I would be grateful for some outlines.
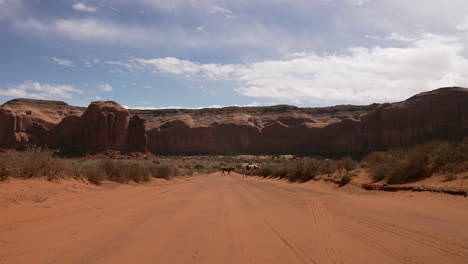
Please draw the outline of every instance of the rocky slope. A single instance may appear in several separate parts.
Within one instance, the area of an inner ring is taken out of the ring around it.
[[[84,148],[98,151],[108,149],[143,151],[147,149],[152,152],[167,154],[280,154],[286,153],[340,155],[353,154],[398,147],[405,147],[435,139],[450,140],[459,140],[468,135],[468,89],[456,87],[438,89],[416,95],[403,102],[360,106],[345,105],[321,108],[301,108],[285,105],[266,107],[230,107],[215,109],[204,109],[126,110],[116,103],[110,102],[94,102],[87,108],[74,107],[61,102],[20,99],[9,101],[0,108],[0,147],[20,148],[30,144],[46,144],[52,147],[63,149]]]

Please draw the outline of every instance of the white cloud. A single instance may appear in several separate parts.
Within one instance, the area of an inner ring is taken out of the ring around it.
[[[204,25],[203,25],[196,27],[196,30],[199,31],[205,31],[203,30],[207,27]]]
[[[418,38],[416,37],[412,37],[405,35],[397,33],[392,33],[385,37],[386,40],[393,40],[398,41],[411,43],[412,42],[417,41]]]
[[[460,24],[456,26],[457,29],[462,31],[467,30],[468,30],[468,15],[467,15]]]
[[[215,14],[219,13],[228,14],[232,15],[233,13],[233,12],[225,8],[218,6],[211,6],[210,9],[210,14]]]
[[[109,92],[113,90],[112,86],[106,83],[106,84],[99,85],[98,88],[103,91]]]
[[[94,65],[99,63],[101,61],[98,59],[91,59],[93,60],[86,59],[82,59],[81,61],[81,65],[82,63],[86,68],[90,68],[94,66]]]
[[[220,6],[213,5],[209,7],[209,13],[213,15],[219,14],[223,14],[226,18],[236,18],[236,17],[231,10],[229,10]]]
[[[407,47],[351,47],[343,54],[320,55],[313,53],[297,53],[292,56],[287,56],[281,60],[269,60],[260,62],[244,64],[204,64],[175,58],[133,59],[127,64],[132,65],[134,69],[144,69],[159,73],[168,74],[201,80],[227,80],[234,81],[239,84],[235,92],[248,97],[268,99],[283,102],[312,104],[354,103],[365,103],[394,101],[401,100],[420,92],[446,86],[468,86],[468,76],[465,72],[468,68],[468,59],[460,55],[464,47],[462,40],[458,38],[429,34],[423,34],[416,38],[411,38],[396,34],[391,34],[388,39],[401,41]]]
[[[129,45],[136,45],[146,44],[149,42],[154,43],[160,40],[159,32],[152,32],[143,27],[132,27],[94,18],[72,19],[58,19],[46,22],[31,18],[29,19],[19,19],[14,21],[14,25],[19,29],[23,31],[32,32],[36,34],[46,34],[50,36],[56,36],[67,39],[111,44],[116,43],[123,43]]]
[[[73,87],[69,85],[58,85],[42,84],[38,82],[25,81],[25,82],[14,87],[11,87],[5,90],[0,90],[0,95],[14,97],[20,97],[42,99],[60,99],[64,98],[68,99],[72,98],[74,94],[82,94],[82,91]]]
[[[127,42],[130,41],[138,41],[145,35],[144,32],[140,32],[136,29],[131,29],[124,26],[121,26],[90,18],[84,19],[60,19],[52,23],[49,28],[58,33],[66,36],[72,39],[83,40],[92,40],[108,42],[119,40]]]
[[[372,0],[348,0],[349,3],[354,6],[361,6],[371,1]]]
[[[70,60],[57,58],[58,57],[52,57],[50,60],[54,63],[60,65],[70,67],[74,67],[74,63]]]
[[[76,10],[84,12],[95,12],[97,11],[97,7],[87,6],[83,3],[76,3],[71,6]]]
[[[87,68],[91,68],[93,65],[91,61],[84,59],[80,61],[82,62],[81,63]]]

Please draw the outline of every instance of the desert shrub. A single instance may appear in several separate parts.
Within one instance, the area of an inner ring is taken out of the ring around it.
[[[288,167],[283,164],[279,165],[277,165],[273,167],[273,171],[272,176],[276,178],[282,178],[280,179],[286,178],[286,177],[288,174]]]
[[[54,180],[60,177],[63,173],[65,169],[65,165],[63,164],[63,160],[59,159],[53,158],[51,152],[33,151],[31,152],[24,152],[15,154],[11,159],[12,165],[16,171],[18,177],[24,178],[41,177],[45,177],[49,180]]]
[[[351,182],[351,178],[356,175],[350,172],[347,172],[343,174],[339,180],[338,185],[340,187],[342,187],[350,183]]]
[[[465,163],[468,159],[468,141],[466,140],[462,142],[457,144],[453,144],[446,142],[440,142],[434,145],[433,149],[431,151],[431,168],[433,172],[450,173],[460,173],[465,171],[468,169]]]
[[[196,164],[196,166],[195,164],[193,168],[196,170],[201,170],[205,168],[205,166],[201,164]]]
[[[72,177],[76,179],[81,179],[79,178],[85,177],[85,171],[86,167],[82,162],[70,161],[65,165],[67,165],[65,171],[65,175]]]
[[[305,175],[305,179],[308,180],[309,180],[313,179],[316,175],[320,173],[321,164],[324,162],[316,159],[309,159],[304,161],[303,170],[302,174]]]
[[[430,155],[432,149],[430,145],[421,145],[410,149],[384,152],[371,153],[365,160],[366,163],[369,168],[374,181],[379,181],[384,180],[390,184],[396,184],[416,181],[422,179],[431,175],[430,160]]]
[[[105,178],[111,181],[118,182],[122,183],[127,181],[126,168],[126,166],[123,166],[122,162],[120,162],[113,160],[100,160],[97,165],[101,168],[103,172],[104,170]]]
[[[88,179],[89,182],[93,184],[100,185],[102,180],[106,180],[107,176],[105,171],[102,167],[95,163],[91,164],[86,164],[88,165],[81,167],[83,168],[82,173],[83,176]],[[81,172],[80,175],[81,177]]]
[[[255,171],[256,175],[263,177],[267,177],[272,175],[273,173],[273,168],[271,164],[262,164],[259,168],[256,172]]]
[[[317,174],[318,174],[320,167],[320,161],[319,161],[315,159],[305,159],[307,160],[303,160],[297,161],[294,167],[290,180],[291,181],[305,182],[314,179]]]
[[[270,176],[274,178],[283,178],[287,179],[292,182],[304,182],[308,181],[312,179],[317,175],[320,170],[320,166],[321,162],[315,159],[299,159],[291,162],[285,163],[265,163],[261,164],[259,168],[254,172],[256,176],[266,177]]]
[[[444,164],[439,167],[437,171],[442,173],[449,174],[453,174],[462,173],[468,171],[468,164],[459,162],[455,162],[457,163],[450,163]]]
[[[150,167],[150,171],[151,175],[155,178],[162,178],[168,180],[173,176],[174,176],[174,169],[172,166],[168,165],[158,165],[156,166],[152,166]]]
[[[334,173],[338,170],[338,166],[336,161],[334,160],[326,159],[328,160],[323,160],[320,165],[319,172],[321,174],[326,174],[329,176]]]
[[[343,171],[348,172],[357,168],[357,162],[355,161],[350,157],[344,157],[337,161],[337,165],[338,169],[339,170]]]
[[[144,166],[141,164],[135,163],[131,163],[133,164],[127,164],[125,171],[126,180],[131,180],[137,183],[141,182],[145,182],[149,181],[149,170]]]
[[[0,159],[0,181],[4,181],[4,180],[8,179],[9,173],[6,162],[4,159]]]

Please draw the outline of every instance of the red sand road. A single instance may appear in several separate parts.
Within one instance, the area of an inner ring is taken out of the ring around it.
[[[217,173],[167,182],[163,185],[154,182],[143,186],[118,185],[112,188],[97,188],[76,192],[70,191],[61,184],[48,183],[44,181],[34,183],[24,190],[24,183],[18,180],[0,184],[0,196],[11,195],[21,189],[24,195],[16,196],[15,202],[0,199],[0,263],[270,263],[468,263],[468,198],[436,194],[389,193],[367,192],[349,189],[345,191],[335,189],[330,185],[317,183],[291,184],[280,181],[254,178],[243,179],[239,175],[221,176]],[[48,199],[35,198],[31,201],[21,200],[34,188],[47,188]]]

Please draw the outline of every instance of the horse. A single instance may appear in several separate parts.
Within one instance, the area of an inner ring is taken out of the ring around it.
[[[252,175],[252,172],[259,168],[260,167],[256,164],[246,164],[248,165],[243,165],[241,169],[243,177],[247,178],[248,175]]]
[[[232,167],[222,167],[221,170],[221,175],[227,175],[224,173],[226,173],[226,171],[229,176],[230,172],[236,170]]]

